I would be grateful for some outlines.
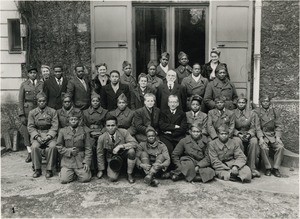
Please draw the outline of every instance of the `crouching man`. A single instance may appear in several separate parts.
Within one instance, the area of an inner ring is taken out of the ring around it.
[[[250,168],[246,165],[247,159],[242,150],[241,149],[241,141],[237,141],[229,138],[229,128],[225,125],[223,125],[218,128],[218,138],[210,142],[208,148],[209,156],[211,164],[215,171],[218,178],[225,180],[230,180],[235,181],[240,180],[243,182],[251,182],[251,172]]]
[[[205,182],[209,181],[213,179],[215,175],[215,173],[213,169],[209,167],[210,163],[206,146],[202,138],[202,128],[201,124],[197,123],[192,123],[190,126],[189,135],[181,140],[177,145],[174,150],[172,154],[172,162],[176,165],[177,169],[171,172],[171,178],[174,182],[184,177],[188,182],[195,181],[200,181]]]
[[[109,179],[113,182],[117,181],[123,162],[127,160],[127,168],[128,180],[130,184],[135,182],[132,175],[135,166],[136,160],[136,156],[135,149],[137,145],[136,140],[132,137],[128,131],[124,129],[118,128],[117,118],[113,116],[108,116],[106,119],[106,132],[99,136],[98,141],[97,150],[97,154],[98,172],[97,177],[100,179],[103,175],[103,171],[105,168],[105,159],[108,163],[107,172]]]
[[[144,182],[149,185],[155,187],[160,183],[153,177],[159,172],[165,172],[170,164],[170,157],[166,145],[157,139],[157,135],[155,129],[150,126],[146,129],[145,133],[146,131],[147,142],[142,142],[138,145],[137,150],[137,167],[142,169],[146,173],[146,177],[144,178]]]
[[[60,180],[62,184],[68,183],[74,180],[77,175],[77,177],[79,182],[87,182],[91,180],[91,173],[90,168],[92,153],[92,146],[90,138],[90,135],[85,128],[79,125],[81,117],[81,112],[72,111],[69,115],[69,126],[64,128],[60,129],[57,141],[57,146],[58,152],[62,155],[61,164]]]

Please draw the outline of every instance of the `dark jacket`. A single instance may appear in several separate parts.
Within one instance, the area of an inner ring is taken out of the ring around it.
[[[93,80],[92,78],[91,84],[92,90],[99,95],[101,95],[101,91],[102,87],[104,87],[105,85],[103,86],[101,84],[99,80],[98,76],[97,74]],[[107,83],[106,81],[106,85],[109,84],[110,84],[110,80],[108,75],[107,77],[108,77]]]
[[[67,87],[67,93],[71,95],[74,106],[82,110],[86,109],[90,106],[91,98],[91,88],[90,83],[85,77],[84,79],[87,89],[85,89],[83,85],[76,76],[68,82]]]
[[[211,63],[211,61],[207,62],[209,63],[205,63],[202,67],[202,73],[201,73],[203,77],[207,78],[210,82],[211,81],[210,76],[210,75],[213,70],[210,65]],[[230,77],[228,71],[227,65],[224,63],[222,63],[218,61],[218,65],[222,64],[223,65],[226,67],[228,75],[228,79],[230,80]]]
[[[155,96],[155,91],[150,87],[148,85],[142,94],[142,90],[139,88],[141,87],[137,87],[131,90],[131,101],[130,105],[132,110],[135,110],[140,108],[144,106],[144,95],[147,93],[153,93]]]
[[[159,119],[160,114],[160,110],[156,107],[153,107],[152,112],[152,117],[151,119],[151,115],[147,108],[145,106],[135,111],[134,118],[134,125],[137,131],[137,133],[145,135],[146,133],[146,129],[148,126],[152,126],[158,133],[159,130],[159,123],[160,117]]]

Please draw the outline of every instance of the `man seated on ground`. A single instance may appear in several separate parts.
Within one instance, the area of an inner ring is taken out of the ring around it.
[[[62,184],[70,183],[77,176],[79,182],[86,182],[90,181],[91,177],[91,173],[90,169],[92,154],[92,145],[90,139],[90,135],[86,128],[79,125],[81,117],[81,113],[73,111],[69,114],[69,126],[64,128],[60,129],[58,136],[57,142],[57,146],[58,152],[62,155],[61,164],[60,180]]]
[[[42,169],[41,171],[42,163],[42,151],[43,151],[41,147],[45,147],[47,165],[46,168],[46,178],[49,178],[53,176],[53,171],[56,161],[57,152],[56,145],[56,137],[58,129],[58,119],[56,110],[46,106],[46,94],[42,93],[37,94],[37,99],[38,107],[34,109],[29,112],[28,121],[28,131],[31,137],[32,159],[32,163],[35,169],[33,176],[34,179],[42,175]]]
[[[239,95],[237,102],[237,109],[233,110],[235,121],[235,127],[233,135],[236,136],[232,139],[242,142],[242,150],[247,157],[247,164],[250,168],[252,173],[252,177],[260,177],[260,173],[257,171],[256,164],[258,160],[259,154],[259,150],[258,141],[255,134],[255,130],[260,129],[259,125],[259,121],[257,115],[252,111],[246,110],[247,102],[247,98],[243,95]]]
[[[158,185],[158,181],[154,178],[157,173],[160,172],[160,173],[165,172],[170,164],[170,158],[167,147],[166,148],[165,144],[158,140],[156,131],[150,125],[146,130],[147,142],[142,142],[138,145],[137,150],[137,167],[143,169],[146,175],[145,179],[144,177],[144,182],[149,185],[154,187]]]
[[[261,149],[260,151],[262,160],[266,170],[265,175],[270,176],[272,172],[275,177],[281,177],[279,170],[281,164],[283,159],[284,146],[281,140],[282,130],[282,125],[278,111],[277,113],[274,108],[269,105],[271,105],[270,101],[270,97],[264,94],[260,99],[261,107],[254,110],[257,114],[259,118],[260,123],[260,127],[257,131],[257,136],[259,139],[259,144]],[[275,151],[273,169],[270,161],[269,154],[269,150],[270,148]]]
[[[241,141],[237,141],[229,138],[229,128],[225,125],[223,125],[218,128],[218,138],[210,142],[209,141],[208,150],[209,156],[211,163],[211,165],[215,171],[217,177],[224,180],[230,180],[235,181],[240,180],[243,182],[251,182],[251,172],[250,168],[246,164],[247,159],[246,157],[241,149]]]
[[[134,125],[136,130],[136,134],[135,136],[138,142],[145,142],[147,139],[146,134],[146,130],[148,126],[150,126],[154,128],[158,133],[159,131],[159,126],[160,110],[156,107],[155,106],[156,98],[154,94],[150,93],[146,93],[144,97],[144,104],[145,106],[141,108],[136,110],[134,116]]]
[[[210,163],[207,150],[206,145],[202,138],[202,128],[201,124],[197,123],[191,123],[189,131],[189,135],[182,139],[180,141],[175,148],[172,154],[172,160],[175,165],[177,169],[171,172],[171,178],[174,182],[184,177],[188,182],[195,181],[200,181],[205,182],[209,181],[213,179],[215,175],[215,173],[213,169],[209,167]]]
[[[128,180],[130,184],[135,182],[132,175],[136,160],[136,156],[135,149],[137,145],[136,140],[130,135],[128,131],[124,129],[118,128],[117,118],[113,116],[108,116],[106,119],[106,130],[103,134],[99,136],[97,148],[98,172],[97,177],[100,179],[103,175],[103,171],[105,168],[105,161],[109,162],[108,163],[107,172],[109,179],[113,182],[117,181],[123,163],[127,158],[127,168]]]
[[[224,124],[228,126],[229,128],[229,137],[232,138],[235,125],[234,116],[232,111],[225,108],[225,99],[227,99],[223,96],[219,97],[218,96],[215,100],[216,105],[215,106],[216,108],[211,110],[208,112],[207,129],[209,135],[208,140],[208,142],[212,140],[217,139],[218,135],[217,134],[217,128]]]

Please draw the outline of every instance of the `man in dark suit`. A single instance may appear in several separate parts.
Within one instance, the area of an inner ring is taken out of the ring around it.
[[[117,107],[117,100],[119,96],[123,93],[127,98],[128,103],[130,103],[130,95],[129,86],[124,84],[122,84],[118,81],[120,81],[120,73],[116,70],[114,70],[110,72],[110,79],[111,83],[104,86],[102,90],[101,91],[101,106],[109,111],[115,110]]]
[[[146,142],[147,140],[146,133],[146,129],[150,126],[156,130],[157,133],[159,130],[159,117],[160,111],[157,107],[153,106],[155,105],[156,98],[154,94],[150,93],[146,93],[144,97],[144,102],[145,106],[139,109],[137,109],[134,115],[134,125],[135,127],[137,132],[135,136],[138,142]]]
[[[180,109],[187,112],[187,108],[186,103],[187,99],[186,88],[176,82],[176,72],[172,70],[169,70],[166,75],[166,82],[159,86],[156,94],[157,96],[157,105],[162,111],[168,109],[169,109],[168,104],[168,98],[170,95],[174,95],[178,97],[179,103],[178,109]]]
[[[169,109],[163,110],[161,110],[159,122],[159,126],[161,131],[160,139],[167,147],[170,155],[171,154],[172,154],[174,148],[178,143],[181,139],[185,137],[185,134],[188,128],[186,114],[178,107],[179,105],[179,101],[178,97],[174,95],[170,95],[168,99],[168,103]]]
[[[58,66],[58,65],[54,67],[54,77],[52,77],[48,80],[44,82],[43,91],[46,95],[47,96],[48,106],[56,110],[62,108],[62,100],[61,95],[67,91],[67,84],[68,82],[66,78],[64,77],[63,76],[63,70],[62,66]]]
[[[72,102],[73,102],[75,107],[80,109],[83,110],[87,109],[90,105],[91,99],[90,101],[91,94],[91,90],[90,83],[84,76],[84,66],[80,64],[75,66],[75,71],[76,75],[73,79],[68,82],[67,87],[67,93],[69,93],[72,98]]]

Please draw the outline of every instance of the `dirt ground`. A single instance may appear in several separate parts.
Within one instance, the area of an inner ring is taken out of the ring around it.
[[[226,182],[217,179],[207,184],[199,183],[189,183],[182,181],[174,183],[170,180],[161,180],[160,185],[156,188],[146,186],[139,176],[135,184],[129,184],[124,177],[117,182],[112,184],[106,178],[99,180],[94,177],[90,183],[82,184],[75,182],[65,185],[59,183],[57,173],[52,179],[46,179],[44,175],[36,179],[32,178],[31,164],[25,164],[26,151],[17,152],[4,154],[1,159],[1,208],[2,218],[38,217],[49,218],[67,218],[71,217],[84,218],[92,217],[103,218],[109,217],[154,218],[166,217],[171,218],[268,218],[299,218],[299,170],[291,171],[287,168],[282,168],[285,177],[280,178],[262,176],[261,178],[252,180],[251,184],[244,184],[237,182]]]

